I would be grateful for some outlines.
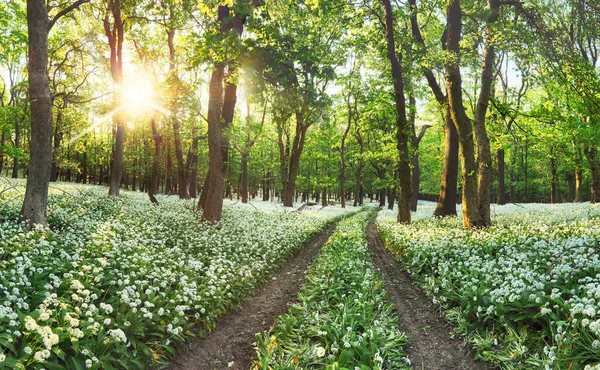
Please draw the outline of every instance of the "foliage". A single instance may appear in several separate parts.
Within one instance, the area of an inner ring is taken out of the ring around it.
[[[479,358],[490,361],[505,369],[528,368],[584,369],[588,365],[598,365],[598,349],[600,345],[600,308],[598,304],[600,261],[598,256],[600,221],[600,210],[597,206],[583,205],[530,205],[523,207],[511,205],[495,207],[495,226],[486,230],[466,231],[460,229],[460,220],[456,218],[442,219],[423,218],[410,226],[394,226],[393,216],[382,212],[378,219],[378,226],[388,246],[431,296],[434,302],[447,309],[447,316],[477,349]]]

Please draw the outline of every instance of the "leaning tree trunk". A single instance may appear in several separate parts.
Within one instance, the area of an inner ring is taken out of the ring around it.
[[[446,71],[445,75],[448,92],[448,99],[452,118],[456,126],[459,138],[460,156],[462,168],[462,175],[463,193],[462,202],[463,224],[466,229],[470,229],[474,227],[480,227],[482,223],[479,210],[477,178],[477,164],[475,158],[475,147],[471,122],[467,115],[463,104],[462,81],[459,63],[460,44],[462,28],[462,13],[459,0],[452,0],[447,6],[447,49],[452,54],[452,58],[446,58]]]
[[[406,114],[406,103],[404,93],[404,87],[402,67],[401,65],[402,53],[397,54],[394,36],[394,19],[393,12],[390,0],[382,0],[385,14],[385,25],[387,48],[387,57],[390,63],[392,72],[394,91],[394,97],[396,112],[396,133],[398,156],[398,167],[399,203],[397,219],[399,223],[411,223],[411,217],[410,204],[411,202],[411,180],[409,138],[411,128],[408,122]]]
[[[31,143],[29,167],[25,195],[21,211],[21,216],[30,227],[36,224],[47,225],[47,209],[48,189],[51,171],[52,153],[52,98],[50,92],[47,70],[48,60],[48,34],[50,26],[45,0],[27,0],[27,14],[29,53],[28,67],[29,81],[28,90],[30,102],[31,118]]]

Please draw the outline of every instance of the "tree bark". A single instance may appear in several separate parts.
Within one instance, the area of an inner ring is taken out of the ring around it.
[[[444,128],[445,146],[445,153],[444,157],[443,170],[440,187],[440,191],[434,215],[436,217],[457,216],[457,211],[456,207],[457,201],[457,187],[459,163],[459,146],[458,133],[454,122],[451,115],[449,104],[447,102],[443,107],[445,124]]]
[[[109,15],[106,15],[103,22],[105,31],[110,49],[110,62],[112,78],[117,90],[115,95],[113,104],[115,109],[121,104],[121,89],[123,80],[122,57],[124,34],[124,22],[121,17],[120,0],[112,0],[109,6],[109,10],[112,15],[114,21],[111,27],[109,19]],[[116,128],[116,132],[109,188],[109,195],[114,196],[118,196],[120,192],[121,181],[123,172],[123,163],[125,128],[123,119],[120,113],[116,112],[113,116],[113,124]]]
[[[598,152],[597,148],[586,148],[585,153],[587,158],[591,176],[591,194],[590,203],[600,203],[600,163],[598,156]]]
[[[29,167],[25,195],[21,211],[21,216],[31,228],[35,224],[47,225],[47,209],[48,189],[51,171],[52,153],[52,98],[50,92],[47,70],[48,64],[48,35],[50,27],[45,0],[27,0],[27,14],[29,53],[28,65],[29,83],[28,87],[31,115],[31,143]]]
[[[550,203],[555,204],[553,203],[558,203],[558,192],[557,185],[558,177],[557,160],[555,156],[553,154],[553,149],[551,152],[550,162],[551,172],[551,186]]]
[[[15,136],[14,145],[16,149],[20,149],[21,145],[21,126],[19,122],[16,122],[14,126],[15,132]],[[14,179],[18,178],[19,166],[19,157],[18,155],[13,158],[13,164],[11,177]]]
[[[483,226],[479,210],[477,175],[477,164],[475,160],[475,149],[472,125],[467,115],[463,104],[462,81],[459,63],[460,45],[462,26],[462,12],[459,0],[453,0],[447,4],[447,46],[450,56],[446,58],[445,67],[446,71],[445,75],[451,115],[456,126],[459,137],[460,156],[462,168],[462,177],[463,191],[462,202],[463,226],[467,229]]]
[[[221,124],[221,117],[223,105],[223,88],[224,68],[224,64],[218,64],[212,72],[209,89],[208,116],[208,135],[209,157],[209,174],[204,185],[203,194],[206,192],[203,209],[203,219],[211,221],[220,221],[222,215],[223,195],[225,183],[224,184],[223,161],[223,138]]]
[[[248,154],[244,153],[241,156],[241,165],[242,169],[241,180],[241,195],[242,203],[248,203]]]
[[[411,183],[410,162],[409,135],[411,128],[407,121],[406,112],[406,103],[404,93],[404,87],[402,67],[401,65],[402,53],[396,54],[394,34],[394,19],[393,12],[390,0],[382,0],[385,16],[385,25],[387,49],[387,57],[391,66],[394,89],[394,97],[396,112],[396,133],[398,156],[398,174],[399,196],[399,203],[397,219],[399,223],[411,223],[411,217],[410,206],[411,200]]]
[[[436,217],[454,216],[457,215],[456,209],[457,193],[458,165],[458,153],[459,149],[458,136],[454,122],[452,120],[448,102],[448,96],[444,93],[437,80],[432,70],[422,65],[423,73],[435,97],[444,113],[445,128],[444,132],[445,138],[445,152],[443,169],[438,200],[434,215]],[[414,39],[425,49],[425,44],[418,22],[418,14],[416,0],[409,0],[409,4],[411,9],[411,29]],[[441,49],[446,50],[445,39]]]
[[[148,192],[153,195],[157,194],[159,189],[160,173],[160,160],[162,144],[162,138],[158,131],[157,124],[157,117],[153,116],[151,119],[151,123],[154,142],[155,148],[153,158],[153,163],[151,179],[151,184]]]
[[[57,113],[57,124],[53,136],[53,156],[51,170],[51,176],[50,181],[55,183],[58,179],[58,155],[60,148],[61,142],[63,137],[63,133],[58,129],[62,120],[63,113],[60,109]]]
[[[352,107],[350,99],[351,97],[350,91],[347,96],[347,103],[348,115],[347,126],[342,136],[340,148],[340,182],[341,204],[341,208],[345,208],[346,195],[345,192],[345,147],[346,139],[351,127],[352,119]]]
[[[506,204],[506,199],[505,192],[506,194],[505,183],[505,152],[503,148],[499,148],[497,152],[498,170],[498,187],[497,202],[500,206]]]
[[[283,205],[286,207],[293,207],[293,198],[296,181],[300,163],[300,159],[303,151],[306,135],[306,131],[311,124],[304,122],[304,117],[300,112],[296,112],[296,129],[289,159],[289,164],[287,172],[287,181],[286,179],[283,195]]]
[[[579,167],[577,167],[575,171],[575,193],[574,202],[577,203],[582,202],[582,190],[583,174],[583,170]]]
[[[489,0],[490,14],[486,22],[485,33],[486,42],[481,77],[481,84],[474,121],[475,131],[477,143],[478,165],[478,207],[480,222],[479,226],[486,227],[491,225],[490,207],[491,199],[490,191],[492,180],[492,159],[489,139],[486,128],[486,116],[492,92],[492,86],[494,78],[495,50],[494,29],[496,21],[498,21],[500,4],[499,0]]]

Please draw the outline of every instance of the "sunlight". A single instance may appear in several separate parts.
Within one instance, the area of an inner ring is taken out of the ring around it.
[[[143,76],[135,75],[126,81],[125,82],[121,90],[121,102],[119,110],[125,112],[127,116],[134,118],[140,117],[150,113],[155,110],[163,110],[156,108],[155,100],[156,96],[152,82]]]

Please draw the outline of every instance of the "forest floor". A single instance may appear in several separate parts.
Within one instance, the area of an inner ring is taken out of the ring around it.
[[[258,294],[242,304],[237,311],[227,314],[218,320],[216,328],[204,337],[193,340],[187,344],[187,348],[172,359],[167,369],[176,370],[192,369],[203,370],[216,370],[223,369],[246,370],[250,368],[255,354],[254,345],[255,335],[269,329],[278,315],[286,312],[289,303],[294,301],[311,263],[335,230],[338,223],[334,223],[325,230],[317,235],[287,263],[273,279],[265,284]]]
[[[406,352],[414,369],[457,370],[472,370],[487,369],[487,365],[473,359],[475,354],[464,341],[461,335],[452,336],[452,328],[446,321],[443,315],[427,296],[413,281],[411,277],[396,260],[391,251],[386,248],[383,240],[377,229],[374,218],[368,223],[367,238],[372,260],[382,279],[391,301],[396,305],[399,317],[399,328],[406,334],[408,341]]]

